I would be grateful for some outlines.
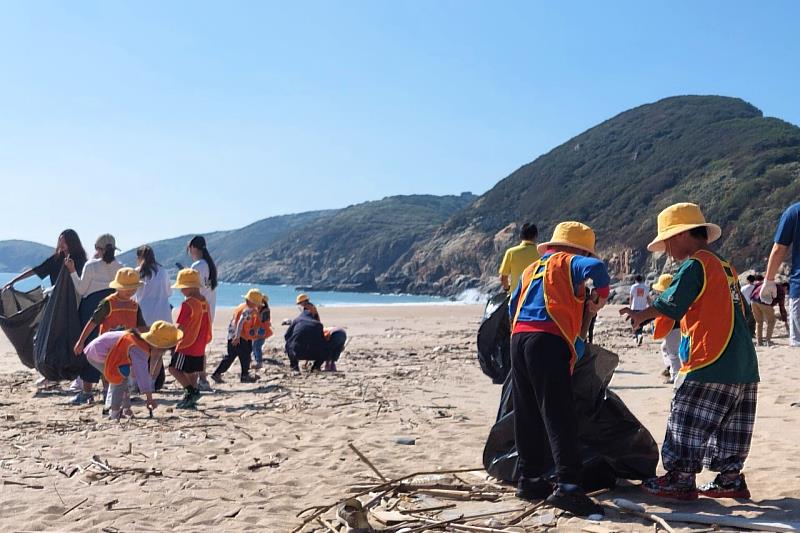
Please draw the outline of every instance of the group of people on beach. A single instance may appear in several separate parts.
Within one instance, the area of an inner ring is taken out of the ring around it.
[[[620,309],[641,344],[642,324],[653,321],[655,339],[665,339],[665,361],[675,385],[661,455],[665,474],[642,482],[642,489],[652,495],[690,501],[701,495],[712,498],[750,498],[750,493],[742,470],[750,448],[755,420],[759,375],[756,351],[751,336],[751,325],[762,316],[767,325],[765,338],[757,326],[757,344],[770,344],[774,317],[771,305],[780,304],[782,318],[788,322],[792,347],[800,344],[800,203],[789,207],[781,218],[764,278],[748,277],[748,285],[741,287],[735,267],[708,246],[722,236],[721,227],[707,221],[698,205],[680,202],[664,209],[657,217],[657,233],[647,250],[664,253],[680,264],[674,274],[663,273],[653,285],[653,296],[638,277],[645,290],[631,294],[631,306]],[[595,232],[583,223],[566,221],[557,225],[549,241],[536,245],[536,226],[529,224],[522,226],[522,243],[507,251],[500,269],[501,283],[510,294],[512,382],[519,478],[516,496],[530,500],[541,500],[579,516],[602,515],[603,509],[589,498],[580,487],[581,466],[570,376],[575,363],[585,352],[586,315],[595,315],[608,300],[610,277],[605,264],[595,255]],[[781,262],[793,243],[793,266],[789,284],[778,285],[775,280]],[[713,481],[698,487],[694,477],[705,467],[718,473]],[[544,459],[551,455],[556,466],[554,477],[545,472]],[[592,286],[596,298],[585,299],[587,283]],[[790,309],[788,314],[781,301],[788,295]]]
[[[180,269],[172,286],[167,270],[157,262],[153,248],[147,245],[137,248],[137,267],[124,267],[116,257],[116,241],[111,234],[100,235],[95,243],[95,255],[89,259],[76,232],[68,228],[59,236],[54,253],[39,265],[20,274],[2,289],[10,289],[16,282],[35,275],[43,279],[48,277],[53,287],[62,275],[69,277],[80,303],[77,309],[64,311],[78,313],[83,330],[72,348],[75,356],[85,355],[86,363],[71,386],[77,393],[70,403],[79,405],[94,402],[93,388],[103,382],[104,413],[115,419],[133,415],[131,408],[131,390],[146,395],[146,406],[152,411],[157,405],[153,394],[164,382],[163,354],[170,351],[169,372],[185,391],[176,408],[193,409],[203,392],[213,392],[206,370],[206,351],[211,340],[216,307],[217,269],[202,236],[195,236],[187,243],[187,251],[193,260],[190,267]],[[252,360],[258,370],[264,365],[263,349],[265,341],[273,335],[269,297],[253,287],[243,295],[243,301],[234,310],[228,327],[226,353],[209,377],[218,384],[224,383],[224,375],[237,358],[241,366],[240,383],[254,383],[259,375],[250,372]],[[346,343],[346,332],[340,328],[323,328],[317,308],[305,293],[296,297],[301,314],[289,323],[285,347],[292,371],[299,371],[298,360],[310,360],[314,370],[336,371],[336,363]],[[169,300],[173,288],[184,296],[173,323],[173,310]],[[283,364],[271,358],[266,362]]]

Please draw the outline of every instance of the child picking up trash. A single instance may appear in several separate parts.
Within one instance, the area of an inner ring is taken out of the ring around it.
[[[134,377],[139,389],[146,397],[146,407],[151,410],[158,406],[153,398],[154,384],[154,377],[151,372],[152,361],[163,356],[164,351],[175,346],[181,339],[183,334],[176,326],[164,321],[156,321],[146,332],[140,333],[133,329],[125,331],[113,331],[101,334],[87,346],[85,351],[88,362],[100,371],[109,384],[109,393],[111,397],[110,419],[119,419],[123,416],[133,417],[127,381],[129,376]]]
[[[244,296],[245,302],[239,305],[235,310],[228,329],[227,353],[211,377],[217,383],[224,383],[222,375],[228,370],[235,359],[239,359],[241,367],[240,383],[252,383],[259,379],[257,375],[251,375],[249,371],[253,340],[257,338],[257,332],[259,320],[259,311],[264,299],[263,294],[257,289],[250,289]]]

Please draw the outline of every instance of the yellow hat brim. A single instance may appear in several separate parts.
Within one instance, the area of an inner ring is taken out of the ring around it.
[[[647,246],[648,251],[653,252],[664,252],[666,248],[664,241],[686,231],[699,227],[704,227],[708,228],[708,243],[712,243],[720,238],[722,234],[722,230],[718,225],[711,223],[697,223],[695,224],[681,224],[673,226],[663,232],[659,233],[655,239]]]
[[[173,347],[177,345],[181,341],[183,337],[183,332],[178,329],[174,342],[165,343],[167,342],[158,342],[158,340],[153,338],[155,336],[147,332],[143,333],[140,335],[142,339],[152,346],[159,349],[165,349]]]
[[[595,250],[575,243],[559,241],[548,241],[537,245],[537,250],[540,255],[544,255],[548,248],[552,246],[565,246],[582,250],[588,252],[593,256],[597,255],[596,254]]]
[[[651,285],[651,289],[656,291],[663,292],[669,287],[660,285],[658,283],[654,283],[656,284]]]
[[[192,285],[175,283],[175,284],[171,286],[171,288],[176,289],[191,289],[195,288],[198,289],[202,288],[201,284]]]
[[[141,281],[134,285],[125,285],[115,282],[117,281],[113,281],[109,283],[109,287],[114,289],[123,290],[136,290],[145,283],[141,282]]]

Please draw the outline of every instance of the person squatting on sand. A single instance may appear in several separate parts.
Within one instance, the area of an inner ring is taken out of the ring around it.
[[[634,329],[646,319],[655,319],[657,336],[670,333],[674,321],[680,321],[681,332],[680,357],[683,364],[677,378],[662,449],[662,462],[667,474],[643,482],[642,489],[650,494],[690,501],[699,497],[694,476],[705,467],[719,473],[714,480],[699,489],[699,494],[709,497],[750,498],[750,493],[741,470],[749,452],[755,419],[759,376],[756,354],[747,325],[749,310],[740,291],[736,272],[728,262],[710,250],[708,246],[722,235],[718,225],[707,223],[698,205],[678,202],[658,214],[658,235],[648,246],[650,252],[665,252],[674,259],[682,262],[669,287],[645,311],[634,311],[626,307],[619,312],[632,320]]]
[[[788,283],[782,283],[777,285],[777,289],[776,296],[771,299],[771,303],[766,303],[767,298],[762,299],[761,293],[764,287],[763,280],[757,281],[751,293],[750,304],[755,324],[755,332],[758,346],[773,346],[772,337],[776,321],[774,306],[778,306],[782,322],[788,325],[788,315],[785,306],[786,295],[789,289]],[[764,332],[764,326],[766,322],[766,332]]]
[[[108,383],[111,402],[109,417],[116,420],[124,416],[133,417],[128,386],[128,379],[131,375],[135,380],[140,391],[146,395],[146,407],[151,411],[158,406],[153,397],[155,374],[153,370],[158,368],[157,364],[165,350],[175,346],[184,334],[176,326],[163,321],[156,321],[147,331],[141,334],[135,330],[113,331],[101,334],[86,347],[86,356],[89,363],[100,372]]]
[[[519,453],[519,476],[517,497],[530,500],[546,499],[548,504],[580,516],[603,514],[602,508],[587,497],[580,485],[581,460],[578,450],[577,421],[574,409],[571,375],[576,360],[583,355],[585,345],[580,337],[585,308],[593,315],[604,305],[609,293],[609,275],[604,263],[594,257],[595,235],[592,229],[580,222],[562,222],[556,226],[551,240],[537,246],[542,257],[527,268],[512,295],[509,308],[512,325],[511,351],[516,445]],[[555,488],[545,477],[543,458],[551,452],[556,468],[556,483]],[[598,297],[597,303],[585,300],[587,278],[592,280]]]
[[[240,383],[251,383],[257,381],[259,377],[249,373],[253,340],[257,338],[259,322],[259,310],[265,297],[258,289],[250,289],[244,296],[245,302],[239,305],[235,310],[228,329],[227,353],[211,376],[216,383],[224,383],[222,375],[228,370],[235,359],[239,359],[241,368]]]
[[[210,318],[209,305],[201,293],[202,282],[200,273],[196,270],[189,268],[178,271],[176,282],[171,288],[180,290],[185,299],[180,306],[176,322],[183,335],[173,352],[169,366],[170,373],[185,390],[185,395],[175,406],[181,409],[193,409],[200,397],[200,391],[198,387],[198,381],[200,374],[205,366],[205,356],[206,348],[212,339],[212,326]]]
[[[312,371],[319,371],[325,363],[325,371],[335,372],[337,362],[345,346],[347,338],[346,333],[342,328],[324,328],[322,324],[316,307],[306,294],[300,294],[296,299],[296,303],[301,309],[301,313],[291,322],[284,336],[285,340],[285,350],[290,362],[290,366],[293,371],[299,371],[299,360],[313,361]]]
[[[660,348],[665,368],[664,376],[667,378],[667,383],[674,383],[681,366],[681,362],[679,354],[679,350],[681,338],[680,325],[678,322],[674,322],[673,327],[663,338]],[[672,274],[662,274],[652,286],[652,289],[657,297],[668,289],[673,280]]]

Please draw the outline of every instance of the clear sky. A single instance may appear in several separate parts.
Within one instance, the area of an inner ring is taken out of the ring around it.
[[[374,1],[332,0],[319,2],[83,1],[26,1],[0,2],[0,188],[3,200],[0,239],[21,238],[52,244],[62,228],[75,227],[89,247],[98,233],[112,232],[123,249],[179,234],[234,228],[271,215],[342,206],[395,194],[484,192],[512,171],[595,124],[633,106],[680,94],[718,94],[742,97],[769,114],[800,125],[800,1],[676,1]]]

